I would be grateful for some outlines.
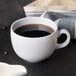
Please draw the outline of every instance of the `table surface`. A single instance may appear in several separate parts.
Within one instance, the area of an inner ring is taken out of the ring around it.
[[[62,49],[55,50],[53,54],[47,59],[41,62],[37,63],[30,63],[23,60],[16,55],[11,45],[10,34],[10,27],[6,27],[5,29],[0,29],[0,62],[5,62],[11,64],[19,64],[23,65],[27,68],[28,72],[28,76],[76,76],[76,40],[71,40],[70,44],[66,47]]]

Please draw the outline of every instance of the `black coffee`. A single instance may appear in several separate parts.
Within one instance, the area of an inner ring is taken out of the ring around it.
[[[28,25],[23,25],[23,26],[16,29],[15,32],[16,33],[22,36],[29,37],[41,37],[46,36],[52,33],[53,32],[55,31],[51,28],[45,25],[39,24],[30,24]]]

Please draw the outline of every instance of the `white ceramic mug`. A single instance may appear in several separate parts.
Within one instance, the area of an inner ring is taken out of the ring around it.
[[[56,49],[62,48],[68,45],[70,41],[70,35],[69,33],[66,29],[62,29],[58,31],[58,27],[57,26],[54,22],[49,19],[40,17],[28,17],[24,18],[17,20],[14,22],[13,23],[11,26],[10,32],[11,30],[11,40],[13,48],[17,55],[23,59],[30,62],[34,62],[32,63],[38,62],[47,58],[50,56],[51,56],[51,55],[54,51]],[[45,25],[50,27],[48,28],[51,28],[55,31],[50,34],[46,36],[42,37],[33,38],[25,37],[15,33],[15,30],[20,27],[24,25],[28,25],[26,24],[43,24],[43,26]],[[65,34],[67,36],[66,40],[62,43],[58,44],[57,41],[58,37],[62,34]]]

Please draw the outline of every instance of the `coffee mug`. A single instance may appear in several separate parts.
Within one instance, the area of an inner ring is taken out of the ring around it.
[[[18,20],[16,20],[16,21],[12,23],[10,30],[11,34],[11,42],[14,50],[17,55],[21,58],[29,62],[35,63],[43,60],[49,57],[54,51],[56,49],[62,48],[68,45],[70,41],[70,36],[69,32],[65,29],[58,30],[58,28],[56,24],[51,20],[46,18],[38,17],[25,17],[27,18],[22,18]],[[58,37],[61,37],[59,36],[63,34],[65,34],[67,36],[66,40],[62,43],[57,43]],[[33,31],[32,33],[28,31]],[[24,32],[24,33],[22,36],[22,32]],[[34,34],[33,36],[31,35]]]

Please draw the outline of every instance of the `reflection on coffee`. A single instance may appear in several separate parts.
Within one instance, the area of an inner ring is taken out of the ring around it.
[[[39,24],[27,24],[29,25],[24,25],[20,27],[15,30],[15,33],[25,37],[32,37],[30,38],[39,37],[43,37],[48,35],[52,33],[53,32],[55,31],[51,28],[45,25]]]

